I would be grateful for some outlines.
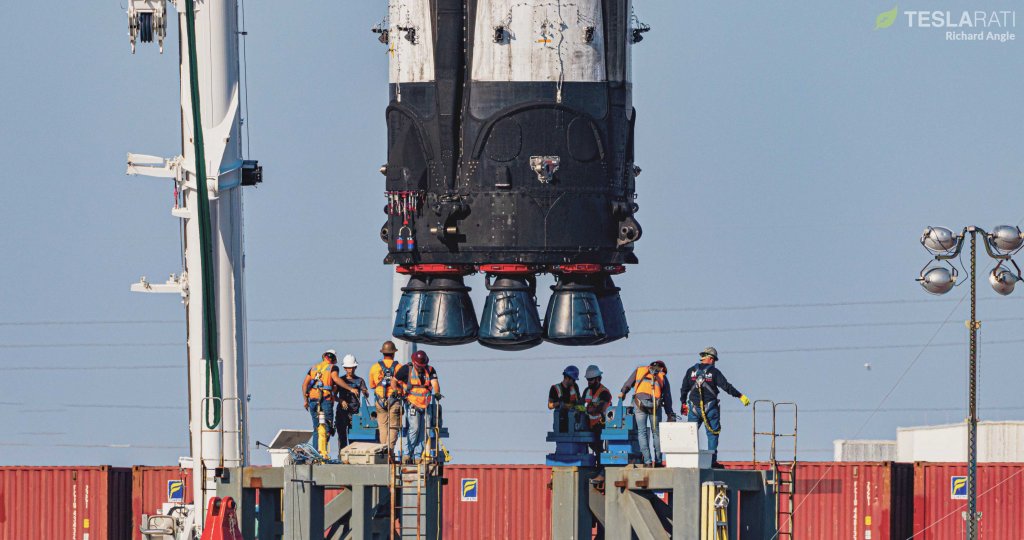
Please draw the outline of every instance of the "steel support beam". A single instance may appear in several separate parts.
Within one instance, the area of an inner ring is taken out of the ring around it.
[[[590,481],[597,473],[594,468],[584,467],[552,467],[552,538],[572,540],[590,539],[593,523],[590,507]]]

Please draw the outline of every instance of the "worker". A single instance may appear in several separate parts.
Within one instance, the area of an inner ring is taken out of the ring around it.
[[[603,372],[595,365],[589,365],[584,374],[588,384],[584,390],[582,398],[584,409],[587,415],[588,428],[595,433],[595,441],[591,444],[591,448],[598,459],[603,451],[603,442],[601,438],[601,433],[605,424],[606,413],[611,404],[613,394],[601,383]]]
[[[560,431],[564,432],[568,431],[568,424],[569,412],[580,404],[580,391],[576,381],[579,379],[579,369],[573,365],[569,365],[562,372],[562,381],[553,385],[549,388],[548,405],[548,410],[558,410],[559,416],[559,427]]]
[[[352,425],[352,417],[358,414],[361,406],[361,398],[369,395],[365,380],[355,374],[358,363],[356,357],[351,354],[346,354],[341,365],[345,373],[341,378],[346,384],[348,388],[355,389],[356,393],[338,385],[335,396],[336,412],[334,425],[338,435],[339,443],[339,452],[348,445],[348,432]]]
[[[415,351],[411,357],[411,363],[400,366],[392,381],[392,388],[398,391],[404,398],[407,405],[407,414],[408,430],[406,435],[404,461],[420,461],[422,455],[430,452],[429,443],[424,442],[432,436],[426,431],[437,424],[436,407],[431,407],[432,400],[440,401],[443,397],[440,390],[437,374],[433,367],[429,366],[429,358],[424,351]],[[430,423],[426,422],[430,414]]]
[[[390,386],[395,374],[402,364],[394,358],[397,348],[391,340],[383,342],[380,352],[383,357],[371,366],[369,373],[369,383],[375,394],[378,429],[378,439],[381,444],[386,444],[389,457],[394,455],[394,450],[402,419],[402,406],[399,396]]]
[[[660,360],[654,360],[649,365],[637,367],[623,385],[618,396],[620,400],[624,400],[629,390],[633,389],[633,412],[643,459],[645,466],[655,467],[662,462],[658,425],[664,410],[669,421],[676,421],[676,416],[672,409],[672,402],[666,364]],[[653,441],[653,455],[650,447]]]
[[[721,427],[720,418],[720,405],[718,397],[720,390],[740,399],[744,406],[749,406],[750,400],[727,381],[724,375],[714,366],[718,360],[718,353],[715,347],[709,347],[700,352],[700,361],[689,369],[683,378],[681,393],[683,404],[682,412],[687,415],[687,422],[696,422],[699,428],[703,423],[706,430],[708,450],[712,453],[712,467],[719,468],[717,452]]]
[[[305,409],[309,411],[312,419],[313,429],[311,443],[315,448],[317,444],[317,429],[319,425],[319,412],[323,411],[325,415],[328,441],[334,432],[334,396],[337,388],[343,388],[352,392],[357,391],[346,384],[338,375],[337,360],[337,353],[333,348],[323,352],[321,362],[311,368],[307,373],[302,385],[302,391]],[[310,407],[310,401],[316,401],[316,406]]]

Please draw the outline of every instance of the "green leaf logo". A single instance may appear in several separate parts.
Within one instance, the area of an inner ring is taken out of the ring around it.
[[[887,28],[893,25],[898,14],[897,6],[895,6],[890,10],[879,14],[876,18],[875,30]]]

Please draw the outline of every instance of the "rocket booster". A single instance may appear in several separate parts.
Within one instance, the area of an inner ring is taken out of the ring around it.
[[[389,249],[385,262],[412,276],[396,315],[394,337],[421,343],[454,344],[476,341],[495,348],[522,349],[546,341],[569,345],[601,344],[629,334],[620,298],[611,276],[638,262],[633,249],[642,232],[636,220],[634,146],[635,111],[632,104],[631,51],[648,29],[634,18],[630,0],[390,0],[387,20],[374,30],[388,49],[390,101],[386,112],[388,148],[384,167],[386,222],[380,232]],[[490,294],[478,324],[463,281],[466,274],[483,271]],[[557,281],[542,324],[536,309],[536,274],[553,273]]]

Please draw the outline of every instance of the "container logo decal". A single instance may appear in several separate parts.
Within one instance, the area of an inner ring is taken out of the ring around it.
[[[478,498],[478,479],[474,478],[465,478],[461,480],[461,502],[477,502]]]
[[[951,476],[951,485],[950,498],[953,500],[967,500],[967,476]]]
[[[167,480],[167,502],[176,503],[184,502],[184,482],[181,480]]]

